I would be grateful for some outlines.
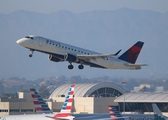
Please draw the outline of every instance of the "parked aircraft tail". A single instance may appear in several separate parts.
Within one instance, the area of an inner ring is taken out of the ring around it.
[[[70,87],[69,92],[68,90],[68,94],[64,102],[61,110],[60,113],[57,114],[53,117],[56,119],[64,118],[70,116],[71,116],[71,112],[73,99],[74,93],[74,86],[76,85],[72,84]]]
[[[166,120],[164,116],[162,114],[160,110],[156,104],[152,104],[153,109],[154,113],[154,120]]]
[[[34,88],[31,88],[30,90],[33,101],[34,102],[35,110],[37,114],[44,113],[52,113],[52,112],[48,106],[38,93]]]
[[[124,119],[128,117],[123,117],[117,109],[113,106],[108,106],[109,111],[111,119],[114,120],[126,120]]]
[[[135,44],[120,56],[118,59],[125,61],[130,63],[135,64],[136,61],[140,52],[142,47],[143,47],[144,42],[139,41]]]

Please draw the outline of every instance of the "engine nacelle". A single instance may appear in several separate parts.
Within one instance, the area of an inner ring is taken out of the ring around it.
[[[61,59],[56,56],[52,55],[49,55],[49,60],[51,61],[58,62],[63,61]]]
[[[65,54],[64,56],[64,60],[66,60],[72,62],[78,62],[79,61],[75,55],[69,54]]]

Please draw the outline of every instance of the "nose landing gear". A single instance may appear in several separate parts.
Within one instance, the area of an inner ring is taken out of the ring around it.
[[[33,55],[34,50],[31,50],[30,48],[30,52],[29,57],[32,57]]]

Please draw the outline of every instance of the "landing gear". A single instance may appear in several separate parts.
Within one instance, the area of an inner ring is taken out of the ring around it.
[[[83,69],[84,67],[82,64],[78,66],[79,69]]]
[[[68,69],[73,69],[73,65],[71,63],[69,66],[68,64]]]
[[[35,51],[30,49],[30,52],[29,57],[32,57],[33,55],[33,51]]]

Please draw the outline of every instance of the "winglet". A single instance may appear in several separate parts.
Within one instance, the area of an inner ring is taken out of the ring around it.
[[[120,56],[118,59],[125,61],[130,63],[135,64],[136,61],[141,50],[143,46],[144,42],[140,41],[139,41],[135,44]]]
[[[67,95],[62,107],[61,111],[59,111],[61,112],[57,114],[53,117],[56,119],[63,118],[70,116],[71,114],[72,105],[74,93],[74,89],[75,85],[73,83],[70,87],[69,92],[68,90],[68,95]]]
[[[116,56],[121,52],[121,48],[119,51],[114,54]]]

